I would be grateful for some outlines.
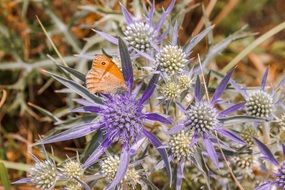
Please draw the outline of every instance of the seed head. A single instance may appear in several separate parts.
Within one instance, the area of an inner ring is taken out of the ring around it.
[[[285,162],[283,162],[280,166],[276,175],[275,184],[276,182],[277,187],[278,187],[283,190],[285,189]]]
[[[281,127],[285,129],[285,114],[284,112],[281,116],[279,124]]]
[[[65,163],[64,164],[62,170],[63,175],[68,178],[71,179],[77,178],[80,179],[82,178],[84,171],[79,162],[71,160],[70,160]]]
[[[197,132],[202,132],[202,133],[210,131],[215,127],[217,126],[218,122],[219,122],[217,118],[218,114],[217,110],[211,105],[209,103],[205,102],[198,102],[193,105],[192,105],[188,111],[188,121],[186,122],[186,126],[191,127],[189,128],[199,131]]]
[[[251,167],[253,162],[253,160],[252,156],[251,156],[245,155],[247,156],[238,156],[233,158],[233,162],[237,168],[242,169],[247,169]]]
[[[101,165],[101,171],[104,176],[109,181],[113,180],[114,176],[115,177],[120,160],[118,156],[114,155],[116,156],[109,156],[101,162],[100,167]]]
[[[164,47],[163,47],[160,52],[156,55],[156,61],[161,67],[161,71],[162,71],[170,75],[181,72],[188,62],[186,54],[183,52],[182,48],[181,48],[177,46],[168,45]]]
[[[155,36],[154,33],[154,29],[149,24],[142,22],[134,22],[126,27],[126,29],[124,32],[125,38],[129,44],[131,46],[136,49],[141,51],[145,51],[151,47],[150,44],[150,42],[154,40]]]
[[[256,136],[257,133],[255,129],[249,126],[250,127],[247,127],[241,131],[241,136],[243,139],[250,147],[253,146],[254,143],[252,137]]]
[[[140,181],[140,177],[141,179],[139,172],[134,168],[129,168],[124,178],[124,183],[126,183],[130,186],[133,187],[134,190],[136,186]]]
[[[191,157],[196,149],[196,144],[194,147],[190,147],[191,143],[191,138],[192,134],[189,132],[182,130],[182,131],[172,136],[168,144],[168,145],[170,149],[171,153],[176,161],[179,161],[183,159],[186,160],[191,160]]]
[[[54,162],[50,160],[46,160],[41,162],[40,161],[35,163],[34,167],[29,171],[28,175],[31,179],[32,183],[38,188],[40,189],[47,190],[53,188],[56,182],[57,174],[57,170],[56,166]]]
[[[245,104],[246,110],[249,115],[259,117],[263,117],[268,118],[272,114],[273,100],[271,96],[267,93],[263,91],[257,91],[253,93],[249,96],[249,97]]]
[[[142,122],[143,122],[142,106],[139,106],[138,102],[134,98],[127,95],[115,95],[112,97],[107,99],[106,102],[107,108],[103,110],[100,114],[102,115],[104,124],[103,131],[107,134],[112,138],[113,142],[118,141],[124,144],[130,144],[134,142],[137,138],[140,133],[143,126]]]
[[[178,84],[182,89],[186,89],[190,87],[191,87],[191,82],[192,80],[190,76],[186,75],[182,75],[178,77]]]
[[[104,160],[101,163],[101,171],[103,175],[108,181],[112,181],[114,178],[116,174],[119,164],[120,160],[118,156],[114,155],[115,156],[109,156]],[[137,183],[138,184],[140,177],[140,176],[137,170],[134,169],[136,168],[128,168],[128,169],[124,177],[123,182],[129,185],[135,187]]]
[[[179,97],[181,93],[181,87],[174,82],[167,82],[161,86],[160,91],[163,97],[168,100],[173,100]]]

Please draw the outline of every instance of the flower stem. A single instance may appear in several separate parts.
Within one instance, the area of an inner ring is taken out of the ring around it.
[[[218,143],[218,147],[226,164],[227,167],[230,174],[237,186],[240,190],[244,190],[244,189],[237,179],[232,170],[227,160],[221,147],[219,138],[218,137],[217,132],[215,132],[216,138]]]

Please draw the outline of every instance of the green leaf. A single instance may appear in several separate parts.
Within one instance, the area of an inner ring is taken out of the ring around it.
[[[55,79],[59,82],[63,84],[65,86],[69,88],[79,95],[83,97],[84,98],[89,101],[98,103],[102,104],[102,100],[98,97],[96,95],[92,94],[84,87],[79,84],[75,83],[75,82],[62,77],[52,73],[45,71],[46,72],[52,76]]]
[[[85,83],[85,81],[86,79],[84,74],[72,68],[63,66],[61,65],[57,65],[57,66],[71,74],[80,80]]]
[[[5,166],[1,161],[0,164],[0,176],[1,182],[4,187],[5,190],[9,190],[11,189],[11,185],[10,181],[8,177],[8,172]]]

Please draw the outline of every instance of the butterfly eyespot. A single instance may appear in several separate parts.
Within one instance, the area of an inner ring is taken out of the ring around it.
[[[101,62],[102,65],[105,65],[107,63],[105,62]]]

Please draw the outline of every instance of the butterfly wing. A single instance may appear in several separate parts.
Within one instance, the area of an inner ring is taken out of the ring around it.
[[[123,76],[120,70],[115,64],[111,62],[106,66],[105,67],[93,65],[91,69],[87,74],[86,79],[86,85],[88,90],[92,93],[98,93],[96,92],[103,93],[111,93],[116,91],[119,89],[126,89],[126,87]]]

